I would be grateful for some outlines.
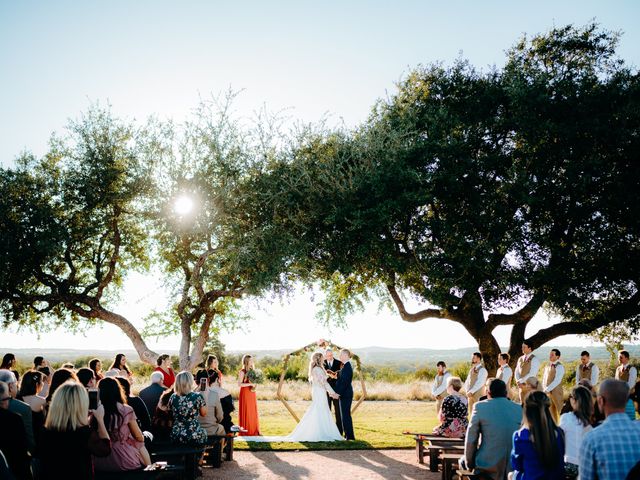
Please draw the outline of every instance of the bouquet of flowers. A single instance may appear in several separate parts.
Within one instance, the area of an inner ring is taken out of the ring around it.
[[[256,384],[262,384],[264,381],[264,375],[261,369],[252,369],[247,372],[246,377],[247,381],[255,385]],[[255,391],[255,387],[252,387],[252,391]]]

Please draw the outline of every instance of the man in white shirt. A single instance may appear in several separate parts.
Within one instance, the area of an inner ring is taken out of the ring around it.
[[[522,345],[522,351],[523,355],[518,359],[514,375],[515,381],[519,389],[520,402],[523,403],[524,397],[528,390],[526,384],[527,380],[531,377],[536,378],[540,365],[539,361],[532,352],[532,346],[525,340]]]
[[[496,373],[496,378],[502,380],[505,384],[507,388],[507,398],[510,398],[510,392],[511,380],[513,375],[513,371],[509,366],[510,355],[507,353],[500,353],[498,356],[498,363],[499,367]]]
[[[563,404],[563,395],[562,382],[565,372],[564,366],[559,361],[561,354],[558,349],[551,349],[549,356],[549,362],[544,370],[542,387],[544,392],[549,396],[551,403],[550,412],[556,423],[559,424],[560,414]]]
[[[580,385],[579,384],[581,380],[587,380],[590,382],[591,386],[595,388],[598,382],[599,378],[599,369],[597,365],[590,361],[590,355],[588,351],[582,351],[581,353],[580,364],[576,368],[576,385]]]
[[[432,385],[432,394],[436,400],[436,412],[440,412],[441,407],[444,399],[447,395],[447,381],[451,374],[447,371],[446,367],[446,363],[443,361],[439,361],[437,364],[437,374],[435,378]]]
[[[620,380],[626,382],[632,394],[634,392],[634,388],[637,380],[637,372],[636,368],[630,365],[630,357],[629,352],[625,350],[621,350],[618,357],[620,365],[617,367],[615,375],[615,380]]]
[[[484,387],[488,374],[487,370],[482,366],[482,353],[476,351],[472,356],[472,366],[465,382],[465,389],[468,400],[468,410],[471,414],[473,408],[473,404],[479,401],[480,397],[483,395]]]

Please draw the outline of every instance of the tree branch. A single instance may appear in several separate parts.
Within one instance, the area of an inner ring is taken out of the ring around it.
[[[487,328],[492,332],[497,326],[506,325],[515,325],[523,323],[528,323],[544,303],[544,296],[540,291],[536,291],[530,300],[518,311],[508,314],[489,314],[487,322]]]
[[[425,309],[415,313],[411,313],[407,312],[406,308],[394,285],[388,283],[387,289],[391,297],[395,304],[402,319],[407,322],[416,322],[428,318],[444,318],[456,321],[459,321],[441,309],[434,308],[430,309]]]

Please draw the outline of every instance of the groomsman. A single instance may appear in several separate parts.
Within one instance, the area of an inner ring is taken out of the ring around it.
[[[327,381],[334,391],[336,386],[337,378],[337,373],[342,367],[342,362],[334,358],[332,349],[328,348],[325,352],[325,359],[323,363],[324,368],[328,373],[328,377]],[[328,395],[327,395],[330,411],[333,405],[333,408],[335,413],[336,425],[341,434],[343,434],[343,429],[341,416],[339,403],[339,399],[335,399]]]
[[[447,395],[447,381],[451,374],[447,371],[445,362],[440,360],[437,364],[437,374],[434,380],[432,387],[432,394],[436,400],[436,411],[439,413],[444,399]]]
[[[532,353],[531,345],[525,340],[522,345],[522,351],[523,355],[518,359],[514,375],[515,381],[519,389],[519,395],[520,403],[524,404],[524,397],[528,390],[526,385],[527,379],[532,378],[530,377],[536,378],[540,366],[540,362]]]
[[[598,383],[599,377],[599,369],[597,365],[590,361],[590,355],[588,351],[582,351],[581,353],[580,364],[577,366],[575,380],[576,378],[576,385],[579,385],[580,380],[588,380],[593,388]]]
[[[478,402],[483,393],[485,383],[488,376],[488,373],[482,364],[482,353],[476,351],[472,356],[472,367],[470,370],[465,383],[465,390],[467,394],[468,402],[468,411],[471,415],[474,403]]]
[[[634,388],[637,380],[637,369],[629,364],[630,360],[629,352],[625,350],[620,350],[618,358],[620,365],[616,368],[615,378],[622,381],[626,382],[630,389],[632,394],[634,392]]]
[[[507,387],[507,398],[510,398],[510,392],[511,380],[513,375],[513,371],[509,366],[510,355],[507,353],[500,353],[498,356],[498,363],[499,367],[496,373],[496,378],[503,381]]]
[[[549,397],[551,401],[551,405],[550,412],[556,423],[559,424],[560,418],[560,414],[563,404],[563,393],[562,382],[565,372],[564,367],[559,360],[562,353],[557,349],[551,349],[549,356],[549,364],[546,365],[543,376],[543,390]]]

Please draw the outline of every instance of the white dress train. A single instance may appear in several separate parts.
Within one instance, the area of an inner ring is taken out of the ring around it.
[[[312,370],[311,374],[312,388],[312,403],[294,430],[287,436],[274,436],[270,437],[266,436],[245,436],[237,437],[235,441],[272,442],[306,442],[337,441],[343,439],[336,425],[328,405],[327,393],[335,393],[327,381],[327,376],[325,371],[320,367],[315,366]]]

